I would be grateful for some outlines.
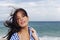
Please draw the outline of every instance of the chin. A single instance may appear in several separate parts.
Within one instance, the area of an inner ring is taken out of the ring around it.
[[[24,27],[28,26],[28,23],[23,23],[25,24],[20,24],[20,27]]]
[[[22,27],[26,27],[26,25],[19,25]]]

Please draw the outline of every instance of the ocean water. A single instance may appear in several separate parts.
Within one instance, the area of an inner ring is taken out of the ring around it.
[[[40,40],[60,40],[60,21],[30,21],[29,24],[30,27],[32,27],[36,30]],[[8,28],[7,28],[4,26],[2,20],[0,23],[0,38],[4,36],[8,33]]]

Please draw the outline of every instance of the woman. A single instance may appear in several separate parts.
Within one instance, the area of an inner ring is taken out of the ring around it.
[[[38,40],[38,37],[35,30],[32,28],[28,26],[29,18],[26,11],[22,8],[18,8],[20,9],[16,9],[14,13],[13,12],[13,16],[12,14],[11,17],[8,22],[7,20],[5,23],[6,25],[5,26],[10,28],[10,29],[7,35],[7,40]]]

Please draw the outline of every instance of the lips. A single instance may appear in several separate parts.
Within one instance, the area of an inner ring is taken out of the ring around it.
[[[26,21],[22,21],[21,24],[24,24],[25,22]]]

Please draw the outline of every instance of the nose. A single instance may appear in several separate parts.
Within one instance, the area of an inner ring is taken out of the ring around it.
[[[20,18],[20,21],[23,21],[23,18]]]

